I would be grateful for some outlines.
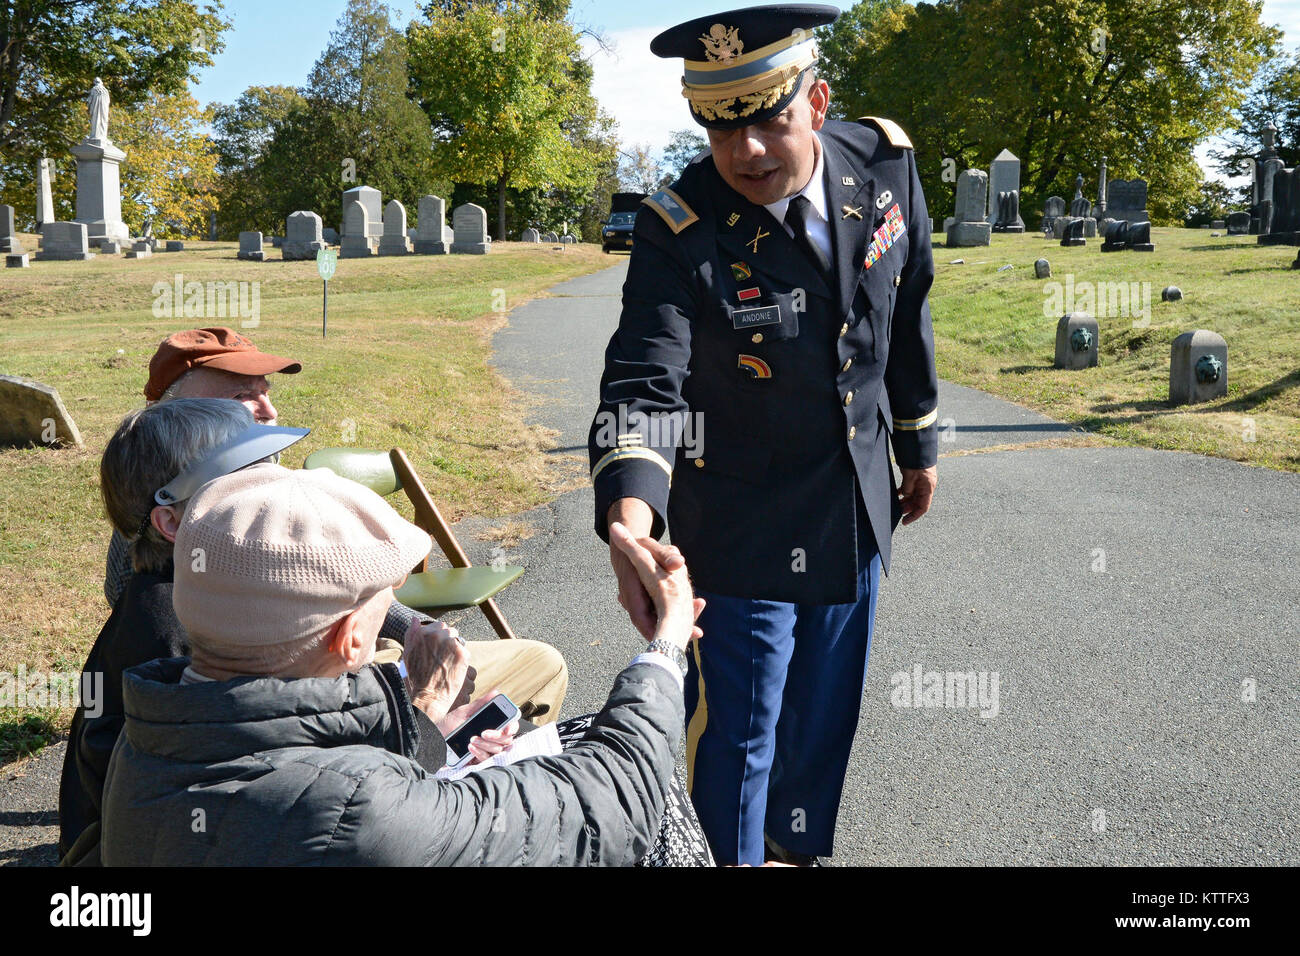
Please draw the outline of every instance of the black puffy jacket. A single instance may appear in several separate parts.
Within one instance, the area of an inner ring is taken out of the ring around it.
[[[181,685],[187,659],[156,660],[126,672],[125,727],[111,761],[104,793],[103,862],[107,865],[485,865],[504,866],[631,865],[647,852],[659,825],[683,723],[682,689],[665,669],[649,663],[632,664],[617,677],[608,701],[584,740],[563,754],[481,771],[455,782],[439,781],[418,765],[419,731],[391,664],[332,679],[239,678],[232,681]]]

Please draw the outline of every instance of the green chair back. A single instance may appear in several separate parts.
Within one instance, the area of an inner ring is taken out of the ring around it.
[[[303,465],[304,469],[327,468],[339,475],[356,482],[385,497],[401,489],[402,485],[394,469],[389,453],[384,451],[333,447],[318,450],[307,457]]]

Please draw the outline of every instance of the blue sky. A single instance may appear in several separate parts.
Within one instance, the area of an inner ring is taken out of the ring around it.
[[[601,32],[615,47],[611,54],[587,44],[595,69],[594,91],[604,108],[618,119],[624,144],[645,143],[657,149],[667,144],[670,131],[692,125],[680,92],[680,65],[651,56],[648,41],[663,28],[712,10],[744,5],[743,0],[706,5],[684,0],[658,0],[652,4],[623,0],[573,0],[573,21]],[[225,0],[225,12],[234,25],[226,35],[226,49],[201,76],[195,94],[202,103],[234,101],[248,85],[300,85],[328,40],[329,32],[347,5],[344,0]],[[1300,0],[1264,0],[1264,20],[1282,27],[1292,48],[1300,39]],[[389,0],[395,18],[402,26],[418,13],[419,5],[411,0]],[[853,5],[851,0],[840,0],[835,4],[844,10]],[[1202,161],[1207,146],[1197,151]]]

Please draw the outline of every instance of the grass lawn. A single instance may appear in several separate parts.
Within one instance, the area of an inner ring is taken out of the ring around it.
[[[1066,248],[1035,233],[992,236],[992,247],[934,248],[936,276],[930,299],[935,329],[939,376],[984,390],[1123,442],[1219,456],[1258,465],[1300,472],[1300,271],[1289,268],[1298,251],[1293,247],[1258,246],[1254,236],[1211,237],[1211,230],[1153,228],[1154,252],[1100,253],[1101,239],[1089,239],[1086,247]],[[1178,334],[1199,328],[1219,332],[1228,342],[1228,396],[1202,405],[1173,408],[1167,403],[1171,344]],[[1073,310],[1090,312],[1099,320],[1100,367],[1071,373],[1052,368],[1057,319]],[[1036,280],[1033,261],[1041,256],[1051,261],[1052,278]],[[1185,296],[1181,302],[1160,302],[1162,288],[1176,284]]]
[[[489,255],[340,260],[330,285],[328,339],[321,336],[322,285],[313,262],[283,262],[269,244],[267,263],[239,262],[236,243],[187,243],[186,251],[137,260],[105,255],[88,262],[34,262],[28,270],[0,270],[0,373],[29,378],[57,387],[85,442],[83,449],[0,448],[0,671],[77,671],[109,612],[101,589],[108,530],[98,490],[98,463],[105,445],[124,413],[142,405],[148,362],[160,340],[177,329],[214,325],[242,326],[240,315],[221,317],[163,300],[154,284],[244,282],[245,305],[258,304],[257,326],[242,328],[264,351],[296,358],[305,365],[302,374],[272,376],[272,398],[283,424],[313,426],[313,433],[285,454],[285,465],[296,468],[311,451],[336,444],[381,449],[404,447],[449,521],[468,515],[507,515],[547,500],[565,479],[538,452],[553,445],[551,432],[523,423],[528,397],[515,394],[488,364],[491,334],[505,323],[507,310],[563,280],[614,264],[596,246],[576,245],[559,252],[545,244],[498,243]],[[50,713],[0,707],[0,763],[31,750],[44,727],[26,718]],[[404,495],[390,500],[410,517]],[[35,250],[35,236],[24,236],[24,247]]]

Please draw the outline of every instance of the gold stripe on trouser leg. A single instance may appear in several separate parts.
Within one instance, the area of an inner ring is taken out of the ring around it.
[[[705,729],[708,715],[705,694],[705,686],[700,658],[698,641],[694,641],[692,646],[698,673],[698,701],[687,727],[687,750],[686,757],[688,794],[693,792],[693,773],[697,744]]]

